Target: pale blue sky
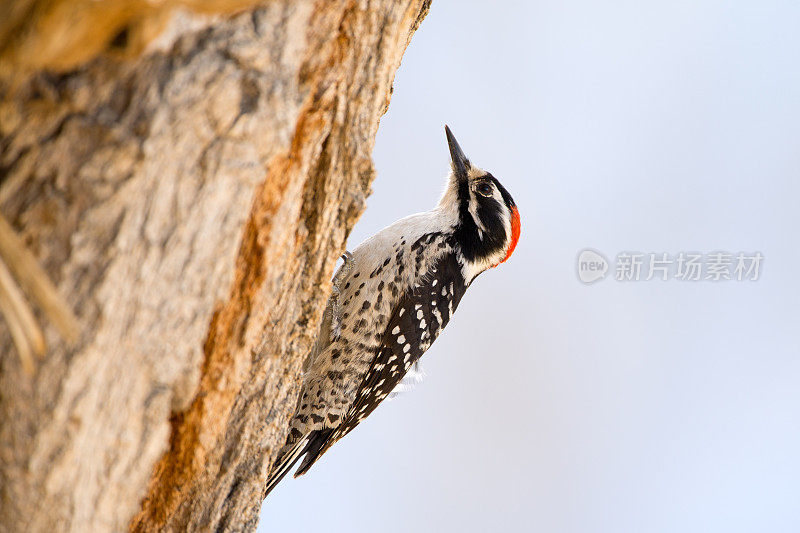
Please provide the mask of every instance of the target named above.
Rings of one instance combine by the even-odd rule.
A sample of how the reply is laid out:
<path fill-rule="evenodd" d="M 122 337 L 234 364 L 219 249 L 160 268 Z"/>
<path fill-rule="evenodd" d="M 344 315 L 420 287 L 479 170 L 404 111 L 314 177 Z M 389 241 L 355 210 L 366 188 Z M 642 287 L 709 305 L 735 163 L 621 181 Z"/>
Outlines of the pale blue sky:
<path fill-rule="evenodd" d="M 396 78 L 392 102 L 378 133 L 375 156 L 378 173 L 366 211 L 351 236 L 349 247 L 398 218 L 435 206 L 449 164 L 442 124 L 449 123 L 471 160 L 497 175 L 513 195 L 522 215 L 522 239 L 510 261 L 476 279 L 444 334 L 422 359 L 428 377 L 415 390 L 381 407 L 299 480 L 285 479 L 265 502 L 260 531 L 418 531 L 538 531 L 550 533 L 749 532 L 800 532 L 800 342 L 797 335 L 800 250 L 797 237 L 800 162 L 800 4 L 794 2 L 473 2 L 437 0 L 412 41 Z M 617 282 L 610 278 L 586 287 L 575 278 L 575 257 L 586 246 L 614 257 L 618 252 L 761 251 L 765 258 L 758 282 Z"/>

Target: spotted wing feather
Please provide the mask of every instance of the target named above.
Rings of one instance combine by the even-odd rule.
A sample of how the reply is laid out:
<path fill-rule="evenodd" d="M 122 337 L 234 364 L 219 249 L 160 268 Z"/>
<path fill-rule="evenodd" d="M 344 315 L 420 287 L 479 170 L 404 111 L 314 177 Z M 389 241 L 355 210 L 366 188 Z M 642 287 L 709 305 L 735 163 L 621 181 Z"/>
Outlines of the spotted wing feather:
<path fill-rule="evenodd" d="M 376 408 L 396 387 L 446 326 L 466 290 L 466 286 L 455 256 L 448 252 L 421 278 L 419 283 L 401 297 L 391 316 L 383 335 L 379 348 L 349 410 L 338 427 L 333 430 L 314 456 L 307 456 L 296 475 L 300 475 L 333 444 L 352 430 Z"/>

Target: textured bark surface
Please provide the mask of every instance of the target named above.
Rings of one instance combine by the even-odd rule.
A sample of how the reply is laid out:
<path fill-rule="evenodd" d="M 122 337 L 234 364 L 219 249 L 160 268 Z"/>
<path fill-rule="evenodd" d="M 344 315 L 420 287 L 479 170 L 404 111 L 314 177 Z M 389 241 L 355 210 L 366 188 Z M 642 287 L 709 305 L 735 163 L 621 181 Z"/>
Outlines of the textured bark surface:
<path fill-rule="evenodd" d="M 313 1 L 276 0 L 237 15 L 184 25 L 171 46 L 125 60 L 102 54 L 66 73 L 0 79 L 0 208 L 51 277 L 81 323 L 79 342 L 67 347 L 48 325 L 48 352 L 31 378 L 24 375 L 5 326 L 0 322 L 0 529 L 5 531 L 246 530 L 256 527 L 269 462 L 283 441 L 298 389 L 302 360 L 310 346 L 329 291 L 329 281 L 348 232 L 363 209 L 374 172 L 370 156 L 380 116 L 386 111 L 394 75 L 409 39 L 429 7 L 426 0 Z M 20 39 L 0 54 L 18 53 Z"/>

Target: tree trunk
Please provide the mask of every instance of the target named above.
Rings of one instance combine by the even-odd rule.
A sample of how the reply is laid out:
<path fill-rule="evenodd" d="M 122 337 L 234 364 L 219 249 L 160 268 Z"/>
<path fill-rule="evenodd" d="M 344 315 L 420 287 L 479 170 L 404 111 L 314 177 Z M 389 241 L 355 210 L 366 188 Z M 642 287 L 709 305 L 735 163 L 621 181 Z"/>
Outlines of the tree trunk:
<path fill-rule="evenodd" d="M 329 281 L 350 229 L 364 208 L 374 174 L 371 153 L 379 119 L 387 107 L 394 75 L 410 38 L 428 8 L 429 0 L 273 0 L 235 15 L 163 15 L 143 11 L 178 3 L 213 13 L 242 8 L 248 2 L 181 2 L 4 0 L 0 10 L 10 15 L 0 26 L 0 208 L 79 320 L 78 341 L 67 344 L 52 326 L 44 327 L 48 350 L 31 376 L 25 373 L 5 325 L 0 321 L 0 525 L 1 531 L 252 530 L 257 524 L 264 483 L 275 452 L 282 445 L 299 388 L 302 361 L 311 345 L 330 288 Z M 58 17 L 71 7 L 117 16 L 93 37 L 86 19 Z M 166 21 L 156 39 L 141 44 L 149 16 Z M 41 69 L 73 69 L 53 75 Z"/>

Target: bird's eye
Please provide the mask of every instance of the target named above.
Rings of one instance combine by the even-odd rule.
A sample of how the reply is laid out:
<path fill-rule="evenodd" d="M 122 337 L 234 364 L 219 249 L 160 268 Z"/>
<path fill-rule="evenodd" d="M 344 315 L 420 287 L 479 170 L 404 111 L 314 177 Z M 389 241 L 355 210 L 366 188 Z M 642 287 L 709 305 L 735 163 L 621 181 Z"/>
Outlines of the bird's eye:
<path fill-rule="evenodd" d="M 492 185 L 488 182 L 485 181 L 478 184 L 476 188 L 477 192 L 483 196 L 487 197 L 492 196 Z"/>

